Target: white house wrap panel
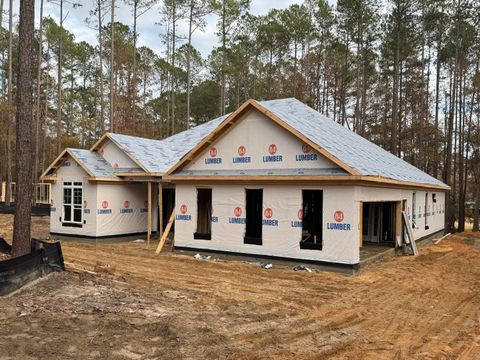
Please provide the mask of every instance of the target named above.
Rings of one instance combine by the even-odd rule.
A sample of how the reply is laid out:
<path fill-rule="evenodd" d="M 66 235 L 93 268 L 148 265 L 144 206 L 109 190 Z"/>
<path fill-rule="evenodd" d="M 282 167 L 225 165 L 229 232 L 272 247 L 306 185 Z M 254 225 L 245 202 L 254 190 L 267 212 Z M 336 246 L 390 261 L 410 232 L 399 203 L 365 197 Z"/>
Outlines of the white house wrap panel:
<path fill-rule="evenodd" d="M 360 202 L 399 202 L 406 199 L 407 211 L 411 212 L 412 190 L 370 188 L 366 187 L 334 186 L 324 186 L 264 185 L 212 185 L 212 240 L 194 239 L 197 221 L 197 188 L 206 188 L 192 185 L 176 185 L 176 209 L 187 208 L 186 216 L 177 215 L 176 223 L 175 246 L 180 247 L 231 252 L 245 254 L 274 256 L 278 257 L 351 264 L 359 264 L 360 214 Z M 298 216 L 302 206 L 302 190 L 323 190 L 323 250 L 310 250 L 300 249 L 302 219 Z M 444 192 L 436 192 L 416 191 L 417 196 L 423 200 L 416 205 L 422 213 L 413 232 L 416 240 L 442 230 L 444 225 Z M 263 208 L 262 245 L 244 244 L 245 228 L 245 190 L 250 188 L 263 189 Z M 426 192 L 430 198 L 436 194 L 435 212 L 432 205 L 428 213 L 428 229 L 425 228 L 424 200 Z M 336 212 L 343 213 L 343 219 L 339 222 L 335 217 Z M 265 216 L 265 209 L 271 209 L 269 220 Z"/>
<path fill-rule="evenodd" d="M 103 147 L 97 152 L 106 159 L 110 164 L 114 170 L 123 169 L 138 168 L 138 165 L 134 162 L 115 144 L 111 141 L 107 141 Z"/>
<path fill-rule="evenodd" d="M 57 171 L 57 181 L 51 186 L 50 230 L 52 233 L 73 234 L 87 236 L 95 236 L 97 227 L 96 222 L 97 220 L 95 212 L 95 207 L 97 192 L 97 185 L 88 182 L 89 176 L 75 160 L 70 157 L 68 157 Z M 81 227 L 77 227 L 65 226 L 64 221 L 64 210 L 63 199 L 64 183 L 74 183 L 73 182 L 82 183 L 82 197 L 81 206 L 83 210 L 82 213 Z"/>
<path fill-rule="evenodd" d="M 354 204 L 351 200 L 354 195 L 354 189 L 350 187 L 335 187 L 275 185 L 243 186 L 237 185 L 212 185 L 212 201 L 213 209 L 212 236 L 211 240 L 204 240 L 194 239 L 197 221 L 197 188 L 192 185 L 176 185 L 176 209 L 187 206 L 187 218 L 177 214 L 176 225 L 175 246 L 188 248 L 217 250 L 245 254 L 273 256 L 278 257 L 355 264 L 359 263 L 358 232 L 358 216 L 356 216 Z M 302 190 L 323 190 L 323 250 L 310 250 L 300 249 L 301 231 L 301 217 L 298 212 L 302 209 Z M 244 244 L 245 228 L 245 192 L 247 188 L 263 189 L 263 206 L 262 245 Z M 334 216 L 336 211 L 342 211 L 344 215 L 341 226 L 331 226 L 335 223 Z"/>
<path fill-rule="evenodd" d="M 148 195 L 147 184 L 141 183 L 132 183 L 123 185 L 113 184 L 114 185 L 105 184 L 97 185 L 97 201 L 96 206 L 97 212 L 97 236 L 111 236 L 123 234 L 143 233 L 147 230 L 148 212 Z M 155 196 L 152 200 L 152 230 L 157 231 L 157 201 Z"/>
<path fill-rule="evenodd" d="M 112 236 L 124 234 L 142 233 L 146 231 L 148 218 L 147 187 L 145 183 L 120 184 L 90 183 L 88 180 L 89 176 L 73 158 L 68 157 L 57 171 L 57 180 L 51 187 L 51 203 L 50 232 L 58 234 L 66 234 L 97 237 L 106 236 Z M 80 184 L 82 190 L 81 209 L 82 217 L 80 221 L 73 224 L 65 221 L 64 187 L 66 183 Z M 152 230 L 157 231 L 158 217 L 157 202 L 156 197 L 152 195 Z"/>
<path fill-rule="evenodd" d="M 189 170 L 208 170 L 212 171 L 219 170 L 260 169 L 296 169 L 307 168 L 335 169 L 339 167 L 329 160 L 313 151 L 310 147 L 257 111 L 247 113 L 246 118 L 241 120 L 239 124 L 226 135 L 204 152 L 194 161 L 185 168 Z"/>

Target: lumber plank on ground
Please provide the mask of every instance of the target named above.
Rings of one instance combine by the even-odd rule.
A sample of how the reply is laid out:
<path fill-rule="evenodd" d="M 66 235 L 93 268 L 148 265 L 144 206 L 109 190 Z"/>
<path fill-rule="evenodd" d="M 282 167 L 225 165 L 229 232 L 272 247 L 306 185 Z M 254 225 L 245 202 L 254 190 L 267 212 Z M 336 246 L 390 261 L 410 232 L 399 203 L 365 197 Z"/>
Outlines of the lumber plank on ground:
<path fill-rule="evenodd" d="M 412 228 L 409 225 L 409 221 L 407 215 L 405 211 L 402 211 L 403 218 L 404 224 L 405 229 L 406 227 L 408 238 L 408 242 L 407 244 L 411 246 L 412 252 L 414 256 L 418 256 L 419 254 L 414 237 L 413 236 Z"/>
<path fill-rule="evenodd" d="M 434 241 L 434 245 L 437 245 L 441 241 L 447 237 L 451 235 L 451 233 L 449 233 L 440 238 Z"/>
<path fill-rule="evenodd" d="M 156 250 L 156 254 L 158 254 L 160 253 L 162 249 L 166 239 L 168 236 L 175 219 L 175 209 L 173 209 L 173 210 L 170 217 L 165 229 L 165 231 L 162 236 L 160 240 Z"/>

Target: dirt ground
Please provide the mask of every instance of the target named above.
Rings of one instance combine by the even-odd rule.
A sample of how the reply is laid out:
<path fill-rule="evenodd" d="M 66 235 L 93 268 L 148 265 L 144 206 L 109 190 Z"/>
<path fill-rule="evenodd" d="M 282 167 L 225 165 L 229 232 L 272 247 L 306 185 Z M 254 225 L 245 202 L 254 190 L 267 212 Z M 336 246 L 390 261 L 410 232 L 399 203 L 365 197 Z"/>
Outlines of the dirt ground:
<path fill-rule="evenodd" d="M 0 359 L 230 359 L 480 359 L 480 238 L 466 233 L 450 237 L 439 244 L 422 247 L 420 257 L 397 257 L 367 269 L 355 277 L 325 272 L 311 273 L 275 268 L 266 270 L 256 266 L 233 261 L 196 260 L 190 257 L 165 253 L 157 257 L 152 248 L 146 251 L 145 244 L 129 242 L 106 244 L 101 242 L 69 241 L 61 243 L 70 271 L 53 274 L 9 297 L 0 299 Z M 34 218 L 34 231 L 36 236 L 46 236 L 48 229 L 48 218 Z M 11 216 L 0 215 L 0 236 L 11 237 Z M 92 273 L 73 269 L 86 269 Z"/>

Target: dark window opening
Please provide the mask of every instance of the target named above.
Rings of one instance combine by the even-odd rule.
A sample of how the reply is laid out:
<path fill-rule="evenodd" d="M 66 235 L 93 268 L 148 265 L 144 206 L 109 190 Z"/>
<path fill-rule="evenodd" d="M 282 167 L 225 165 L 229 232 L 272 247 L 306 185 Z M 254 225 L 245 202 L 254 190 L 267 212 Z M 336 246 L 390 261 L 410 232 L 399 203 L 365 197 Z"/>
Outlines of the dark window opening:
<path fill-rule="evenodd" d="M 303 249 L 322 250 L 323 240 L 322 234 L 323 226 L 323 190 L 303 190 L 302 194 L 303 196 L 303 204 L 302 208 L 303 212 L 302 229 L 302 238 L 300 242 L 300 248 Z"/>
<path fill-rule="evenodd" d="M 194 239 L 211 240 L 211 234 L 212 212 L 212 189 L 197 189 L 197 230 L 194 234 Z"/>
<path fill-rule="evenodd" d="M 244 240 L 244 244 L 249 244 L 262 245 L 262 219 L 263 197 L 263 189 L 246 189 L 246 230 Z"/>

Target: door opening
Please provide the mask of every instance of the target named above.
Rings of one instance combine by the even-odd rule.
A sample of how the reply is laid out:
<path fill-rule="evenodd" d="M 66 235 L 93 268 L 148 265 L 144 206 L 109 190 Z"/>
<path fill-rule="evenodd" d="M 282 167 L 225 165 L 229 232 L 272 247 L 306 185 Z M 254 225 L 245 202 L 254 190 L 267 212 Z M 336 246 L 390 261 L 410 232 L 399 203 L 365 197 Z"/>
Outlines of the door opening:
<path fill-rule="evenodd" d="M 322 250 L 322 244 L 323 204 L 323 190 L 303 190 L 302 193 L 303 202 L 302 207 L 302 238 L 300 244 L 300 248 L 303 249 Z"/>
<path fill-rule="evenodd" d="M 162 191 L 162 217 L 163 229 L 161 230 L 165 230 L 172 212 L 175 206 L 175 189 L 165 188 L 163 188 Z M 175 231 L 174 230 L 174 222 L 172 225 L 171 232 Z"/>
<path fill-rule="evenodd" d="M 208 188 L 198 188 L 197 191 L 197 228 L 194 234 L 194 239 L 211 240 L 211 228 L 212 206 L 212 189 Z"/>
<path fill-rule="evenodd" d="M 263 189 L 246 189 L 246 230 L 244 240 L 244 244 L 249 244 L 262 245 L 262 219 L 263 197 Z"/>

